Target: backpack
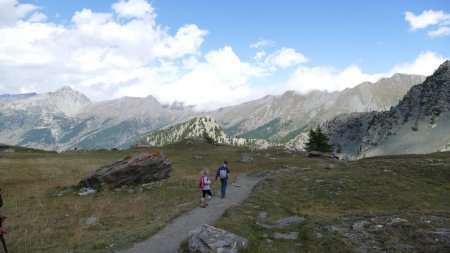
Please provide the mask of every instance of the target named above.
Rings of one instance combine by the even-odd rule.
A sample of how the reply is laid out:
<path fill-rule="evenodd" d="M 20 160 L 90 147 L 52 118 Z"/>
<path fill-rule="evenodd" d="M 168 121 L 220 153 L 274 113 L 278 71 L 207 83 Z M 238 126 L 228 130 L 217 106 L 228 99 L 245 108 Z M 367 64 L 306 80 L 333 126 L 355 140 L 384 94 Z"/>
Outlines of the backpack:
<path fill-rule="evenodd" d="M 200 178 L 199 187 L 203 189 L 205 184 L 204 183 L 203 176 Z"/>
<path fill-rule="evenodd" d="M 220 167 L 219 174 L 220 178 L 223 179 L 227 178 L 227 172 L 226 168 L 222 167 L 221 169 Z"/>

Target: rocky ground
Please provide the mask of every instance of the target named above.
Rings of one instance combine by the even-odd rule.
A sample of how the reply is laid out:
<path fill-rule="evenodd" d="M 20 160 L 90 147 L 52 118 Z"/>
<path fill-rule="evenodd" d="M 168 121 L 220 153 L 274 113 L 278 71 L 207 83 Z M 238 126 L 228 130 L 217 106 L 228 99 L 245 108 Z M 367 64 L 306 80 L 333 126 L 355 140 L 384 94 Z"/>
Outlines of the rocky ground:
<path fill-rule="evenodd" d="M 315 237 L 320 240 L 325 237 L 333 237 L 342 242 L 345 247 L 354 252 L 358 252 L 362 253 L 367 252 L 450 252 L 450 214 L 443 214 L 438 215 L 434 214 L 404 213 L 397 214 L 362 216 L 347 216 L 341 217 L 333 221 L 322 225 L 315 230 Z"/>

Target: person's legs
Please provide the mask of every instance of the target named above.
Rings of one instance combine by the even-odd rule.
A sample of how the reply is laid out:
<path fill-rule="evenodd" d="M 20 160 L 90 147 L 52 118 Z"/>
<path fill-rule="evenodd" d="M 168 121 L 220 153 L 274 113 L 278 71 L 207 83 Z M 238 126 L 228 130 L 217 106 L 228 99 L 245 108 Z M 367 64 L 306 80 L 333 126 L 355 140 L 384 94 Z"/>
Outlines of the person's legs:
<path fill-rule="evenodd" d="M 226 194 L 227 181 L 226 177 L 225 179 L 220 179 L 221 181 L 221 198 L 224 198 Z"/>
<path fill-rule="evenodd" d="M 201 207 L 206 207 L 207 203 L 206 195 L 207 191 L 206 190 L 202 190 L 202 197 L 203 195 Z"/>
<path fill-rule="evenodd" d="M 206 192 L 208 196 L 205 196 L 205 201 L 206 207 L 208 204 L 208 200 L 210 200 L 212 196 L 212 194 L 210 190 L 207 190 Z"/>

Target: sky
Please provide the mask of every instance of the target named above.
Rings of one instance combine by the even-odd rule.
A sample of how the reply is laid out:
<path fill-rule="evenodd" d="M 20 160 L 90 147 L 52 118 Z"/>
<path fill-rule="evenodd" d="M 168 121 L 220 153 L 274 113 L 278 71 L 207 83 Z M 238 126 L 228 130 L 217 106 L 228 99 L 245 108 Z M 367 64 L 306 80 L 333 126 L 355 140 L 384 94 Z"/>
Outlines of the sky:
<path fill-rule="evenodd" d="M 0 94 L 36 93 L 52 92 L 66 84 L 95 101 L 109 100 L 125 96 L 138 97 L 154 96 L 163 104 L 181 102 L 187 105 L 195 105 L 198 110 L 209 110 L 241 103 L 270 95 L 279 95 L 290 89 L 305 94 L 313 89 L 335 91 L 353 87 L 365 81 L 373 82 L 396 73 L 431 75 L 440 64 L 450 58 L 450 0 L 379 0 L 375 1 L 273 0 L 196 0 L 190 1 L 168 0 L 104 0 L 92 1 L 70 0 L 0 0 Z"/>

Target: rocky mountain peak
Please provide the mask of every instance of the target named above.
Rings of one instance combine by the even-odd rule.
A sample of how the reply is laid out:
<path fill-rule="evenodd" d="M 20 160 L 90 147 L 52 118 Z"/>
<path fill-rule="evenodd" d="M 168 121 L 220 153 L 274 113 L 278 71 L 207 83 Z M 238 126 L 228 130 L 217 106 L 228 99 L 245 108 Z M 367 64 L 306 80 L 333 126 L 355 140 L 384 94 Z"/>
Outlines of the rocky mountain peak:
<path fill-rule="evenodd" d="M 392 107 L 387 111 L 341 115 L 323 125 L 332 143 L 347 155 L 362 156 L 366 154 L 373 155 L 379 155 L 395 153 L 416 153 L 437 151 L 449 143 L 450 139 L 448 127 L 450 120 L 450 62 L 446 61 L 430 76 L 421 83 L 413 86 L 407 93 L 398 105 Z"/>
<path fill-rule="evenodd" d="M 446 60 L 445 62 L 440 65 L 436 71 L 445 71 L 443 72 L 447 71 L 448 72 L 449 67 L 450 69 L 450 60 Z"/>
<path fill-rule="evenodd" d="M 424 82 L 411 88 L 411 89 L 400 103 L 399 106 L 401 110 L 405 111 L 410 116 L 421 119 L 438 116 L 442 113 L 450 111 L 450 61 L 446 61 L 438 67 L 434 74 L 426 78 Z"/>
<path fill-rule="evenodd" d="M 193 137 L 203 137 L 207 142 L 227 144 L 240 145 L 248 144 L 253 140 L 249 140 L 238 138 L 228 138 L 216 120 L 210 116 L 200 116 L 192 119 L 186 122 L 156 132 L 142 139 L 138 144 L 139 145 L 164 146 L 170 144 L 182 141 L 182 140 Z"/>
<path fill-rule="evenodd" d="M 68 85 L 64 85 L 54 92 L 49 92 L 48 95 L 56 97 L 62 97 L 66 99 L 77 100 L 81 103 L 89 103 L 90 101 L 90 99 L 83 94 L 73 89 L 69 86 Z"/>

